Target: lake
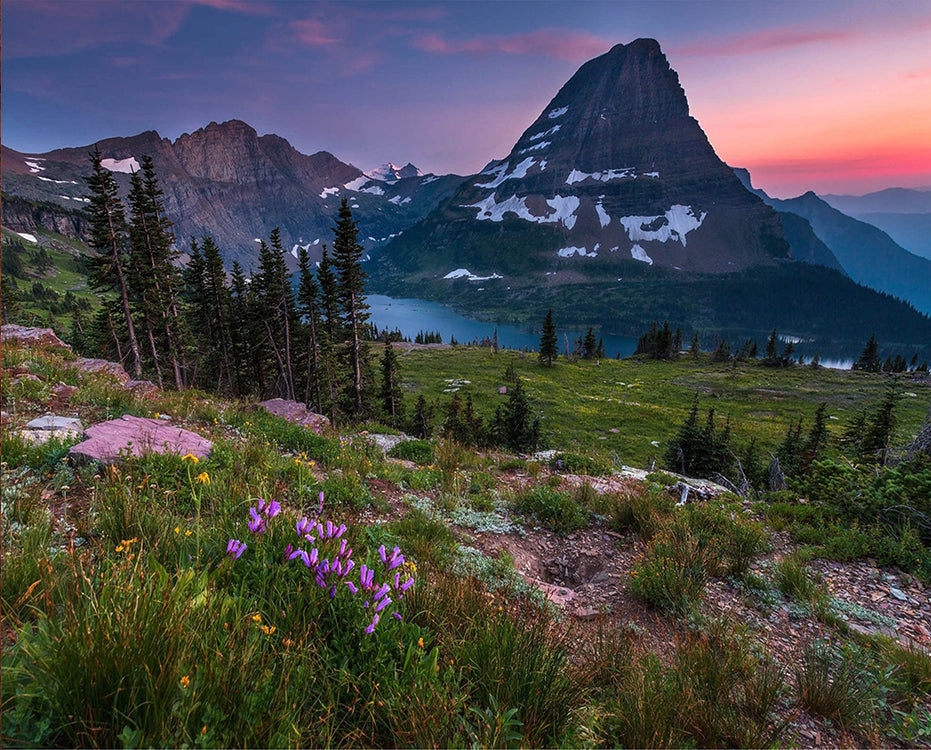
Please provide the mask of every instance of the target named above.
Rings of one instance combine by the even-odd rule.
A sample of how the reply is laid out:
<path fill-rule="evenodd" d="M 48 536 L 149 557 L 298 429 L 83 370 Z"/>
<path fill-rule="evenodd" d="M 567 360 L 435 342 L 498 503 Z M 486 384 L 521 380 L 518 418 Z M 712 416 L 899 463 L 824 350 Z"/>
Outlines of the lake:
<path fill-rule="evenodd" d="M 394 298 L 382 295 L 367 295 L 371 315 L 370 320 L 381 330 L 398 330 L 412 341 L 419 332 L 440 332 L 443 343 L 448 343 L 453 336 L 459 344 L 470 344 L 475 341 L 493 337 L 496 323 L 470 319 L 437 302 L 414 299 Z M 540 329 L 533 330 L 513 325 L 498 324 L 498 341 L 501 348 L 539 350 Z M 637 342 L 634 338 L 611 335 L 604 335 L 603 339 L 606 356 L 612 358 L 629 356 L 635 351 Z M 560 355 L 564 354 L 567 335 L 570 349 L 579 335 L 584 335 L 585 331 L 558 328 Z"/>

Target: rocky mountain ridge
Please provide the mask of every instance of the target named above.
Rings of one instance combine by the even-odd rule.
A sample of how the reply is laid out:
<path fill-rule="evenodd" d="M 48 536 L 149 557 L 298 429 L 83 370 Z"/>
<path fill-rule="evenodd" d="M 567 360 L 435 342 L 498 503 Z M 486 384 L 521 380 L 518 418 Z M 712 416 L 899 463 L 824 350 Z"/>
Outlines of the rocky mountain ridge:
<path fill-rule="evenodd" d="M 322 246 L 329 239 L 341 198 L 350 198 L 363 244 L 369 249 L 395 236 L 428 212 L 463 179 L 455 175 L 423 175 L 410 163 L 381 179 L 364 175 L 362 171 L 324 150 L 305 156 L 278 135 L 259 135 L 251 126 L 236 119 L 181 135 L 173 142 L 151 130 L 126 138 L 108 138 L 86 147 L 59 149 L 40 155 L 25 155 L 3 146 L 4 191 L 27 199 L 47 201 L 73 209 L 83 207 L 86 191 L 83 178 L 88 171 L 88 154 L 96 146 L 123 189 L 128 189 L 129 174 L 138 167 L 142 155 L 152 156 L 165 196 L 166 211 L 182 248 L 193 236 L 210 235 L 218 241 L 228 263 L 237 260 L 246 268 L 253 266 L 257 239 L 264 239 L 278 226 L 284 243 L 296 250 L 299 243 L 309 248 L 312 259 L 319 259 Z"/>

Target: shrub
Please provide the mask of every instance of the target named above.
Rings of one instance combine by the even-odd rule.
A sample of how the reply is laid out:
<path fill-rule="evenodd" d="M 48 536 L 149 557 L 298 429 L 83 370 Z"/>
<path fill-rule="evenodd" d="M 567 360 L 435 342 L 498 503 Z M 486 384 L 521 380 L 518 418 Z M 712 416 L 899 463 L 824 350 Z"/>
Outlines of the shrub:
<path fill-rule="evenodd" d="M 687 524 L 677 519 L 661 530 L 651 539 L 644 554 L 631 572 L 630 585 L 631 593 L 644 601 L 667 611 L 683 613 L 694 607 L 702 596 L 712 563 L 709 549 L 696 537 Z"/>
<path fill-rule="evenodd" d="M 512 500 L 511 505 L 520 512 L 533 515 L 541 525 L 559 534 L 564 534 L 587 525 L 588 515 L 578 504 L 569 493 L 561 492 L 545 486 L 536 486 L 532 488 L 519 491 Z"/>
<path fill-rule="evenodd" d="M 395 458 L 410 461 L 420 464 L 430 464 L 434 462 L 434 446 L 431 441 L 423 440 L 407 440 L 397 444 L 389 451 L 388 456 Z"/>
<path fill-rule="evenodd" d="M 869 696 L 863 685 L 863 676 L 854 660 L 844 653 L 835 651 L 824 641 L 819 640 L 809 644 L 795 673 L 799 702 L 811 712 L 837 721 L 850 730 L 862 728 L 870 719 Z"/>

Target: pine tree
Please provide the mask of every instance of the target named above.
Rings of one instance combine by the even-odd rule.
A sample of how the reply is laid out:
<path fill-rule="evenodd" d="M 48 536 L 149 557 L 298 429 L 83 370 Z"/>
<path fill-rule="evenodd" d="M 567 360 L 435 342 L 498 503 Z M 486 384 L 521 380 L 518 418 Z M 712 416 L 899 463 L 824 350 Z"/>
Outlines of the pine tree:
<path fill-rule="evenodd" d="M 696 333 L 693 337 L 690 347 L 689 351 L 691 356 L 693 360 L 697 360 L 700 355 L 700 347 L 698 334 Z"/>
<path fill-rule="evenodd" d="M 212 356 L 216 363 L 215 368 L 217 385 L 221 390 L 234 389 L 234 382 L 232 354 L 231 294 L 226 282 L 226 275 L 219 249 L 211 237 L 204 237 L 202 243 L 204 292 L 214 338 L 211 342 Z"/>
<path fill-rule="evenodd" d="M 433 414 L 433 407 L 429 404 L 421 393 L 416 401 L 409 428 L 414 435 L 421 439 L 425 439 L 429 438 L 432 430 Z"/>
<path fill-rule="evenodd" d="M 773 365 L 778 364 L 778 360 L 777 356 L 778 352 L 778 338 L 776 329 L 774 328 L 768 340 L 765 352 L 765 360 L 767 364 Z"/>
<path fill-rule="evenodd" d="M 308 251 L 302 246 L 299 251 L 299 285 L 297 298 L 305 332 L 306 368 L 305 394 L 304 400 L 309 406 L 312 402 L 319 413 L 323 411 L 323 404 L 321 384 L 320 349 L 318 336 L 321 326 L 320 313 L 319 288 L 310 270 Z"/>
<path fill-rule="evenodd" d="M 367 371 L 367 346 L 363 335 L 369 315 L 364 292 L 364 281 L 366 276 L 361 266 L 363 248 L 357 241 L 357 228 L 352 216 L 348 201 L 345 197 L 341 202 L 337 224 L 334 230 L 334 253 L 333 262 L 338 278 L 338 297 L 341 305 L 345 340 L 344 348 L 347 370 L 346 406 L 348 411 L 356 417 L 364 417 L 371 409 L 369 392 L 371 385 Z"/>
<path fill-rule="evenodd" d="M 397 357 L 391 342 L 386 340 L 381 366 L 382 381 L 380 395 L 384 411 L 392 425 L 399 424 L 403 416 L 403 394 L 400 384 L 400 372 Z"/>
<path fill-rule="evenodd" d="M 812 427 L 804 444 L 801 449 L 799 468 L 804 471 L 816 460 L 828 441 L 826 410 L 826 402 L 822 402 L 817 409 Z"/>
<path fill-rule="evenodd" d="M 92 262 L 91 284 L 100 292 L 115 290 L 118 294 L 130 350 L 132 371 L 137 380 L 142 376 L 142 361 L 131 310 L 131 293 L 125 271 L 127 261 L 128 239 L 124 210 L 119 197 L 118 187 L 111 173 L 102 166 L 100 151 L 96 149 L 90 156 L 92 171 L 91 175 L 85 178 L 90 194 L 87 209 L 91 218 L 91 245 L 99 254 Z"/>
<path fill-rule="evenodd" d="M 594 359 L 597 351 L 597 342 L 592 328 L 590 327 L 585 336 L 583 344 L 583 358 L 588 359 Z"/>
<path fill-rule="evenodd" d="M 558 340 L 553 315 L 552 309 L 550 308 L 544 320 L 540 343 L 539 359 L 540 363 L 546 366 L 552 366 L 558 357 Z"/>
<path fill-rule="evenodd" d="M 873 372 L 879 372 L 881 365 L 878 352 L 878 345 L 874 335 L 871 336 L 864 347 L 858 360 L 853 364 L 852 369 Z"/>
<path fill-rule="evenodd" d="M 336 345 L 340 341 L 341 323 L 339 315 L 338 282 L 325 244 L 322 249 L 322 258 L 318 266 L 316 277 L 320 287 L 320 308 L 322 315 L 322 329 L 320 339 L 320 356 L 321 368 L 324 375 L 326 408 L 329 412 L 331 421 L 336 422 L 340 384 L 339 374 L 336 365 Z M 321 410 L 325 405 L 321 404 Z"/>
<path fill-rule="evenodd" d="M 258 272 L 253 278 L 252 286 L 258 305 L 255 311 L 264 330 L 265 340 L 273 357 L 277 372 L 277 379 L 274 392 L 287 399 L 294 400 L 295 396 L 292 351 L 291 326 L 295 317 L 293 295 L 289 276 L 286 267 L 277 227 L 270 235 L 271 247 L 264 242 L 260 243 Z"/>
<path fill-rule="evenodd" d="M 131 211 L 130 236 L 134 283 L 146 323 L 153 360 L 164 359 L 171 368 L 176 389 L 185 385 L 183 366 L 183 345 L 184 333 L 177 302 L 177 291 L 180 284 L 176 262 L 178 253 L 174 246 L 175 238 L 171 230 L 171 223 L 164 214 L 163 193 L 159 185 L 152 158 L 144 155 L 140 171 L 132 173 L 129 200 Z M 157 374 L 161 377 L 160 368 L 156 366 Z"/>
<path fill-rule="evenodd" d="M 865 428 L 859 445 L 861 457 L 865 460 L 871 460 L 884 465 L 897 422 L 895 411 L 899 397 L 897 380 L 893 379 L 887 386 L 883 396 L 875 411 L 866 421 Z"/>

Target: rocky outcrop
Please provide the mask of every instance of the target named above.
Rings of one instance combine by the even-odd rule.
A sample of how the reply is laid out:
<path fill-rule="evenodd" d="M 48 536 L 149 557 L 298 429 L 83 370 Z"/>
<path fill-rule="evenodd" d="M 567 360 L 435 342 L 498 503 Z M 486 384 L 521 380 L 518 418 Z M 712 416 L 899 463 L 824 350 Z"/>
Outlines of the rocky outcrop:
<path fill-rule="evenodd" d="M 306 405 L 300 402 L 278 398 L 262 401 L 259 405 L 274 415 L 293 423 L 299 424 L 319 434 L 323 432 L 330 424 L 330 420 L 325 416 L 309 411 Z"/>
<path fill-rule="evenodd" d="M 198 458 L 205 458 L 212 449 L 212 442 L 192 432 L 159 420 L 124 415 L 122 418 L 96 424 L 85 430 L 86 440 L 72 447 L 68 455 L 77 462 L 94 460 L 105 464 L 115 462 L 127 456 L 138 456 L 150 453 L 162 454 L 193 455 Z"/>
<path fill-rule="evenodd" d="M 75 238 L 86 242 L 90 240 L 91 232 L 90 221 L 86 215 L 78 211 L 70 210 L 55 204 L 43 201 L 34 202 L 12 195 L 3 195 L 2 220 L 4 226 L 16 232 L 24 232 L 33 233 L 37 228 L 59 234 L 69 238 Z"/>
<path fill-rule="evenodd" d="M 20 433 L 25 441 L 40 445 L 54 439 L 65 441 L 77 437 L 83 433 L 83 426 L 80 419 L 53 415 L 48 415 L 31 420 Z"/>
<path fill-rule="evenodd" d="M 15 342 L 32 346 L 42 346 L 62 349 L 70 351 L 72 347 L 68 344 L 60 340 L 51 328 L 33 328 L 12 324 L 5 324 L 0 329 L 0 342 L 6 343 Z"/>
<path fill-rule="evenodd" d="M 93 358 L 80 357 L 72 363 L 72 367 L 84 373 L 99 374 L 109 375 L 125 386 L 130 382 L 130 376 L 120 364 L 108 360 Z"/>

